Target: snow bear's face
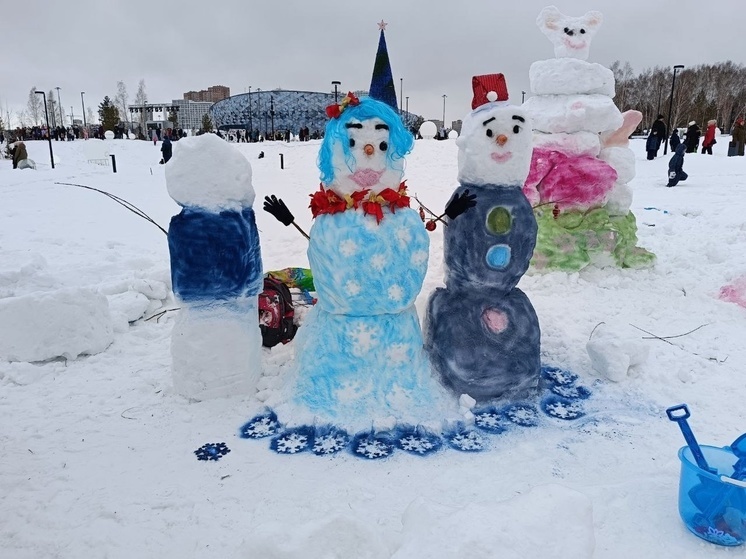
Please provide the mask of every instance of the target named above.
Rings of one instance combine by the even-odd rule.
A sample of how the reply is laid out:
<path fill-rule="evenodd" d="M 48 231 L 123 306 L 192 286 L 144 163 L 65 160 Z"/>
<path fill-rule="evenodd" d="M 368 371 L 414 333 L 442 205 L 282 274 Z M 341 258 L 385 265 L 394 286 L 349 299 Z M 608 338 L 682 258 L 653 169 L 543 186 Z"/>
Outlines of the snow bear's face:
<path fill-rule="evenodd" d="M 367 189 L 377 192 L 386 188 L 397 188 L 403 175 L 403 159 L 400 165 L 394 165 L 387 156 L 390 145 L 390 127 L 378 117 L 364 120 L 352 119 L 345 124 L 347 146 L 343 147 L 338 141 L 333 148 L 332 160 L 335 171 L 333 189 L 340 194 L 350 194 L 356 191 Z"/>
<path fill-rule="evenodd" d="M 485 185 L 485 184 L 522 186 L 529 172 L 533 146 L 532 127 L 527 113 L 519 107 L 491 103 L 478 108 L 466 117 L 462 126 L 461 136 L 456 141 L 459 151 L 458 161 L 459 167 L 459 182 L 463 184 Z"/>
<path fill-rule="evenodd" d="M 537 19 L 537 24 L 542 31 L 550 40 L 554 46 L 555 56 L 559 58 L 577 58 L 583 60 L 588 59 L 591 40 L 602 23 L 602 14 L 597 11 L 590 11 L 581 17 L 570 17 L 563 14 L 554 6 L 543 8 Z"/>

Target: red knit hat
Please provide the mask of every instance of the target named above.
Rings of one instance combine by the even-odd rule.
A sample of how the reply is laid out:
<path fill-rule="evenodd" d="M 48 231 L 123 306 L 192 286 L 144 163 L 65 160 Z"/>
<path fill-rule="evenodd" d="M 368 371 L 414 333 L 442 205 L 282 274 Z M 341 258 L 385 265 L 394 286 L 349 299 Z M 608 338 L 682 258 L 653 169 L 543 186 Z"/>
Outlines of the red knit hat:
<path fill-rule="evenodd" d="M 473 96 L 472 105 L 472 110 L 489 102 L 500 101 L 508 101 L 508 91 L 504 75 L 500 73 L 476 76 L 473 76 L 472 81 Z M 493 91 L 495 95 L 487 95 Z"/>

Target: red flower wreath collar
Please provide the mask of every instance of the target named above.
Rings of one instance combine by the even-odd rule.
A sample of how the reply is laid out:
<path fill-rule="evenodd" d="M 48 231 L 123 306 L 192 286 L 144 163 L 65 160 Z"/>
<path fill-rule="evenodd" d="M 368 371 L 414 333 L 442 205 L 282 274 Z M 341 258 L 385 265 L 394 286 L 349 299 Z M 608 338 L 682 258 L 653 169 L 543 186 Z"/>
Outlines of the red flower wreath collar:
<path fill-rule="evenodd" d="M 410 207 L 410 199 L 406 192 L 406 186 L 404 180 L 399 186 L 398 190 L 387 188 L 377 193 L 371 193 L 370 189 L 361 190 L 342 196 L 330 189 L 325 189 L 321 184 L 319 190 L 311 195 L 310 209 L 314 218 L 322 214 L 333 214 L 343 212 L 349 209 L 355 210 L 361 207 L 364 214 L 375 216 L 378 224 L 383 218 L 382 208 L 387 205 L 393 214 L 397 208 Z"/>

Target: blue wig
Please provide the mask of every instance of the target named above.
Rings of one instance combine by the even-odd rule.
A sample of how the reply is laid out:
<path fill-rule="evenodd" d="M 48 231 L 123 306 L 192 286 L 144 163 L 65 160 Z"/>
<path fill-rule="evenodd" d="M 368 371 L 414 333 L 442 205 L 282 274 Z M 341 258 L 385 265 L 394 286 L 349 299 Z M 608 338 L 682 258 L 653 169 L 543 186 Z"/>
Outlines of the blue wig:
<path fill-rule="evenodd" d="M 396 161 L 403 159 L 413 149 L 414 137 L 405 127 L 400 117 L 391 107 L 384 103 L 370 98 L 362 98 L 358 106 L 348 106 L 338 118 L 331 118 L 327 124 L 318 159 L 318 166 L 321 172 L 321 182 L 326 185 L 332 183 L 335 177 L 335 170 L 333 166 L 333 145 L 337 142 L 341 143 L 347 166 L 351 169 L 355 161 L 349 146 L 349 135 L 345 125 L 354 118 L 361 122 L 376 117 L 389 126 L 389 148 L 386 153 L 387 164 L 392 167 Z"/>

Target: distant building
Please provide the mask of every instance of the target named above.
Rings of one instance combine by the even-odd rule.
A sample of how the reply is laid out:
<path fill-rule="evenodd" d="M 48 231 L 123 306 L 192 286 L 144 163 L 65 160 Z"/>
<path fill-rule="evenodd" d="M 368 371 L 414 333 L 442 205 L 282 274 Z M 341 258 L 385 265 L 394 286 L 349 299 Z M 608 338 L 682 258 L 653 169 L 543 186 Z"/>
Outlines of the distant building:
<path fill-rule="evenodd" d="M 209 113 L 209 109 L 214 104 L 211 102 L 203 102 L 187 100 L 173 100 L 172 105 L 178 107 L 177 118 L 177 127 L 186 130 L 195 128 L 199 130 L 202 126 L 202 121 L 205 114 Z"/>
<path fill-rule="evenodd" d="M 207 90 L 194 91 L 190 91 L 183 94 L 183 98 L 185 101 L 206 102 L 214 103 L 230 97 L 230 88 L 222 85 L 210 86 Z"/>

